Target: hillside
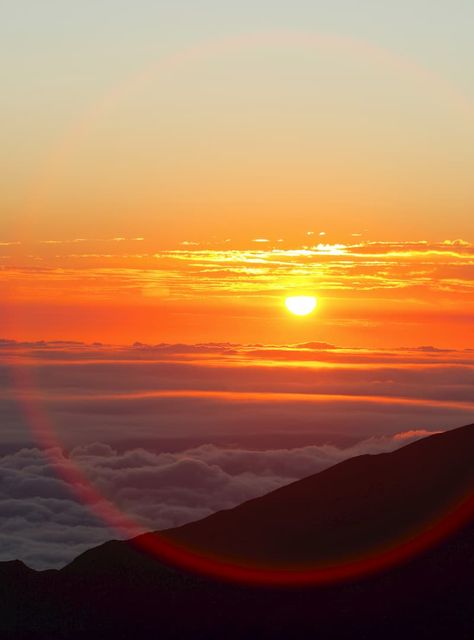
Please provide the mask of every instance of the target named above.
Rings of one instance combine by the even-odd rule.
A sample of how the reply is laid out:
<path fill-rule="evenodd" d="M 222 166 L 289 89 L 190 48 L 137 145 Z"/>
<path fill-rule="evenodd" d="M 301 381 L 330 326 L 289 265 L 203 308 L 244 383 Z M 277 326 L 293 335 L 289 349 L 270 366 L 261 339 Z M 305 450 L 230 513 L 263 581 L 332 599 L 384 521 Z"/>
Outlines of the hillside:
<path fill-rule="evenodd" d="M 340 583 L 316 586 L 268 588 L 228 583 L 161 562 L 140 550 L 151 543 L 158 534 L 150 534 L 128 542 L 111 542 L 86 552 L 61 571 L 33 572 L 20 563 L 0 563 L 1 632 L 3 638 L 121 638 L 154 636 L 220 638 L 263 637 L 282 638 L 314 634 L 326 638 L 470 638 L 474 637 L 474 524 L 470 510 L 474 485 L 474 424 L 420 440 L 389 454 L 357 457 L 232 509 L 163 533 L 167 540 L 208 555 L 266 571 L 277 569 L 299 571 L 324 565 L 345 563 L 385 551 L 402 541 L 411 543 L 421 532 L 431 544 L 419 549 L 416 555 L 382 571 Z M 452 531 L 437 526 L 447 521 L 440 516 L 462 505 L 463 525 Z"/>

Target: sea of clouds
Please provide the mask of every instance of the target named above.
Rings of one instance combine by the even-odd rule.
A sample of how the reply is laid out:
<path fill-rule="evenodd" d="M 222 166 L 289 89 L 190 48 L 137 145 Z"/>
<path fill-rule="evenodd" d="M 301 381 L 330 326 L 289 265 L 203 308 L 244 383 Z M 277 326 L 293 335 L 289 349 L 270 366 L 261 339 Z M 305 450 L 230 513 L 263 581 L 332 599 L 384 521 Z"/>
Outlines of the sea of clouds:
<path fill-rule="evenodd" d="M 368 453 L 374 454 L 389 451 L 430 433 L 419 431 L 368 439 L 346 448 L 327 445 L 298 447 L 293 449 L 251 450 L 221 447 L 209 444 L 174 453 L 156 453 L 140 448 L 119 452 L 107 444 L 99 443 L 76 447 L 67 454 L 60 449 L 25 448 L 0 457 L 0 560 L 19 558 L 33 568 L 42 569 L 62 566 L 86 549 L 112 538 L 122 538 L 148 530 L 161 530 L 202 518 L 218 510 L 230 508 L 244 501 L 264 494 L 303 477 L 323 470 L 347 458 Z M 89 481 L 96 494 L 90 504 L 83 504 L 83 487 Z M 110 521 L 106 514 L 111 503 L 116 509 Z"/>
<path fill-rule="evenodd" d="M 320 343 L 284 346 L 212 344 L 200 345 L 135 345 L 127 347 L 56 342 L 23 343 L 4 341 L 0 345 L 0 560 L 20 559 L 37 569 L 63 566 L 81 552 L 108 539 L 128 537 L 147 530 L 161 530 L 195 520 L 263 494 L 356 455 L 386 452 L 433 432 L 471 423 L 474 412 L 474 352 L 442 350 L 427 346 L 416 349 L 373 350 L 343 349 Z"/>

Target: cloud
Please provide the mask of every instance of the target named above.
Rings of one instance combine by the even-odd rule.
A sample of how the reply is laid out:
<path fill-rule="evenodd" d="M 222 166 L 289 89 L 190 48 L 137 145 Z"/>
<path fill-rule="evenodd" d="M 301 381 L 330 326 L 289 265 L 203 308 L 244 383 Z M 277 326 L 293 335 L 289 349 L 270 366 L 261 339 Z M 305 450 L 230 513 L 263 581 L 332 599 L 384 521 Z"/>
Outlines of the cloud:
<path fill-rule="evenodd" d="M 178 249 L 159 250 L 147 244 L 145 252 L 115 251 L 123 247 L 135 247 L 138 239 L 117 237 L 105 239 L 46 240 L 36 244 L 42 251 L 29 247 L 16 266 L 4 266 L 0 279 L 0 293 L 13 286 L 36 300 L 38 287 L 48 299 L 56 299 L 59 291 L 67 293 L 68 299 L 80 299 L 83 295 L 104 297 L 112 289 L 120 295 L 139 299 L 151 289 L 172 293 L 174 300 L 235 295 L 274 297 L 285 295 L 285 284 L 297 274 L 298 286 L 315 290 L 328 297 L 344 295 L 348 299 L 363 292 L 370 297 L 397 299 L 403 296 L 407 306 L 413 304 L 413 296 L 431 302 L 434 296 L 443 299 L 450 293 L 455 301 L 457 295 L 472 293 L 474 244 L 458 238 L 441 242 L 416 241 L 394 242 L 368 241 L 357 238 L 350 244 L 320 242 L 314 246 L 276 247 L 267 237 L 255 238 L 243 249 L 216 249 L 204 248 L 193 240 L 183 240 Z M 71 248 L 90 244 L 105 249 L 101 251 L 70 252 Z M 11 247 L 11 255 L 16 255 L 19 247 Z M 4 243 L 6 254 L 11 243 Z M 37 260 L 41 260 L 42 268 L 37 269 Z M 31 288 L 32 276 L 36 286 Z"/>
<path fill-rule="evenodd" d="M 474 407 L 474 352 L 422 347 L 418 349 L 373 350 L 343 349 L 331 344 L 311 342 L 294 345 L 241 345 L 228 343 L 186 344 L 135 344 L 131 346 L 119 346 L 65 342 L 26 342 L 2 341 L 0 345 L 0 413 L 3 445 L 33 445 L 46 423 L 52 426 L 61 445 L 74 446 L 98 439 L 115 445 L 130 439 L 159 442 L 171 438 L 220 443 L 225 436 L 241 444 L 248 444 L 251 438 L 280 438 L 282 433 L 292 433 L 295 438 L 306 433 L 318 438 L 319 434 L 348 435 L 359 438 L 421 428 L 428 429 L 447 428 L 471 421 Z"/>
<path fill-rule="evenodd" d="M 143 531 L 165 529 L 204 517 L 217 510 L 229 508 L 300 478 L 320 471 L 347 458 L 361 454 L 385 452 L 430 433 L 424 431 L 368 439 L 349 447 L 342 448 L 327 444 L 284 449 L 256 450 L 224 447 L 208 444 L 180 451 L 158 453 L 142 448 L 118 451 L 108 444 L 97 442 L 76 447 L 66 454 L 58 448 L 45 451 L 36 448 L 22 449 L 0 457 L 0 560 L 20 558 L 32 567 L 39 569 L 62 566 L 84 550 L 118 535 L 122 537 Z M 108 500 L 125 516 L 117 532 L 97 515 L 97 511 L 106 510 Z M 80 500 L 85 476 L 99 494 L 94 511 Z M 136 525 L 133 532 L 124 524 L 130 517 Z M 70 469 L 81 471 L 74 482 Z"/>
<path fill-rule="evenodd" d="M 415 439 L 424 437 L 433 433 L 442 433 L 442 431 L 429 432 L 420 428 L 419 430 L 412 430 L 396 434 L 393 437 L 394 441 L 403 441 Z"/>
<path fill-rule="evenodd" d="M 2 438 L 0 453 L 0 559 L 20 558 L 37 568 L 60 566 L 87 548 L 118 535 L 91 507 L 105 513 L 108 499 L 119 511 L 113 522 L 123 527 L 126 513 L 136 522 L 136 532 L 175 526 L 247 500 L 355 455 L 387 451 L 434 431 L 472 422 L 474 378 L 474 351 L 429 348 L 385 350 L 349 349 L 321 342 L 286 345 L 245 345 L 233 343 L 111 345 L 61 341 L 17 342 L 0 340 L 0 418 Z M 91 495 L 81 473 L 95 488 L 98 495 Z"/>

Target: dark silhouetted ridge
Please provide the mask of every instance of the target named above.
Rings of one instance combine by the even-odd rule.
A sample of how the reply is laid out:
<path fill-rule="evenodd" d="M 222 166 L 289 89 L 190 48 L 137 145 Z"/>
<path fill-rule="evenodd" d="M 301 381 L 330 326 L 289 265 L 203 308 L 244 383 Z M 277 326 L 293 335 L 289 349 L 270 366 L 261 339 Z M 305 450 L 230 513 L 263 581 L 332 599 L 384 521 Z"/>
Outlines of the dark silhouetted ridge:
<path fill-rule="evenodd" d="M 293 566 L 344 561 L 411 537 L 433 523 L 465 498 L 474 485 L 474 425 L 419 440 L 391 453 L 356 457 L 229 510 L 219 512 L 199 521 L 163 533 L 172 540 L 205 553 L 275 567 Z"/>
<path fill-rule="evenodd" d="M 315 587 L 274 589 L 226 583 L 168 565 L 138 549 L 143 537 L 127 542 L 112 541 L 85 552 L 60 572 L 33 572 L 21 563 L 0 563 L 0 592 L 5 613 L 0 619 L 1 638 L 194 638 L 284 638 L 317 637 L 328 639 L 349 639 L 450 638 L 470 640 L 474 637 L 474 524 L 471 516 L 450 535 L 408 561 L 381 572 L 344 583 Z M 222 557 L 251 566 L 297 568 L 348 561 L 397 544 L 431 528 L 444 516 L 469 500 L 474 488 L 474 424 L 420 440 L 389 454 L 359 456 L 232 509 L 162 533 L 170 540 L 204 554 Z M 146 534 L 145 540 L 157 534 Z"/>

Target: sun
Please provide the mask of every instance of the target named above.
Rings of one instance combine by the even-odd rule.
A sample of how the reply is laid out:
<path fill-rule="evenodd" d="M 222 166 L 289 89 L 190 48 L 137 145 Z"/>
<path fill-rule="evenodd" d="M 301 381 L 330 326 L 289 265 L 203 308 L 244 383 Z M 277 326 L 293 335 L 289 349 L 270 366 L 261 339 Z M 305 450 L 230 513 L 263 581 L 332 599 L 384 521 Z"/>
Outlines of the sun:
<path fill-rule="evenodd" d="M 299 316 L 305 316 L 311 313 L 315 309 L 317 305 L 317 301 L 316 297 L 312 296 L 293 296 L 285 298 L 285 304 L 288 310 L 292 313 Z"/>

